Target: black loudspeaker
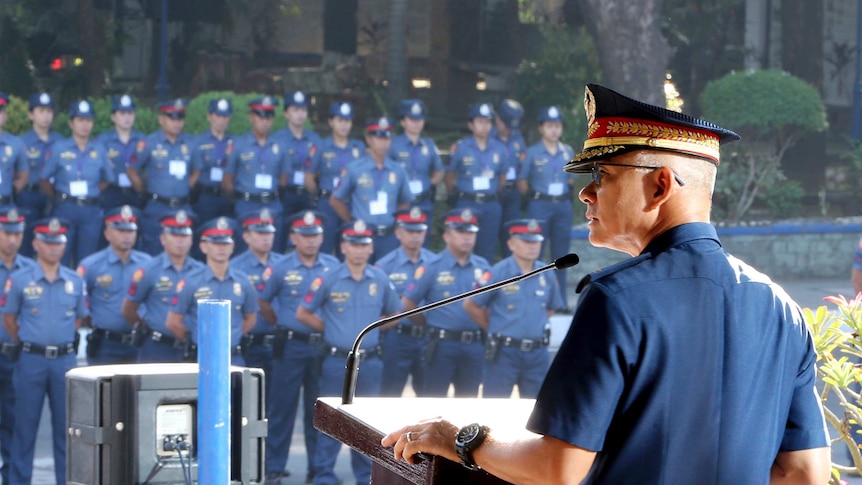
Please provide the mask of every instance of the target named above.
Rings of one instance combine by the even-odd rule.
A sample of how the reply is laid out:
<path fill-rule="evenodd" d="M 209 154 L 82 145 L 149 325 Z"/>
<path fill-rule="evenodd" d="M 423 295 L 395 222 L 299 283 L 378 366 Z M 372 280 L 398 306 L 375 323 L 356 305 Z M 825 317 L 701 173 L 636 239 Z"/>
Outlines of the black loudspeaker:
<path fill-rule="evenodd" d="M 194 364 L 136 364 L 82 367 L 71 370 L 66 374 L 67 444 L 67 482 L 71 485 L 132 485 L 146 483 L 150 485 L 182 484 L 188 482 L 186 475 L 197 484 L 197 408 L 207 404 L 198 402 L 198 366 Z M 262 484 L 265 480 L 264 459 L 264 440 L 267 428 L 265 412 L 264 375 L 262 370 L 239 367 L 230 367 L 231 396 L 231 484 L 244 485 Z"/>

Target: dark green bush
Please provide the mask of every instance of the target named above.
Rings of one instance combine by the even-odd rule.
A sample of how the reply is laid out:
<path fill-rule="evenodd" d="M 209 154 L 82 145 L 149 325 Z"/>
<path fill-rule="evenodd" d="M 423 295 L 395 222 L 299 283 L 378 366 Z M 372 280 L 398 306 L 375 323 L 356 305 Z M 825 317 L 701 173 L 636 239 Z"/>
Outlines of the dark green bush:
<path fill-rule="evenodd" d="M 237 135 L 248 132 L 251 128 L 248 118 L 248 103 L 253 99 L 265 95 L 258 93 L 237 94 L 231 91 L 203 93 L 190 100 L 186 112 L 185 132 L 197 134 L 203 132 L 209 128 L 207 120 L 208 107 L 211 99 L 226 98 L 231 99 L 233 104 L 233 113 L 227 132 Z M 272 127 L 272 133 L 286 126 L 286 121 L 283 115 L 283 101 L 279 95 L 279 104 L 276 108 L 276 113 Z"/>

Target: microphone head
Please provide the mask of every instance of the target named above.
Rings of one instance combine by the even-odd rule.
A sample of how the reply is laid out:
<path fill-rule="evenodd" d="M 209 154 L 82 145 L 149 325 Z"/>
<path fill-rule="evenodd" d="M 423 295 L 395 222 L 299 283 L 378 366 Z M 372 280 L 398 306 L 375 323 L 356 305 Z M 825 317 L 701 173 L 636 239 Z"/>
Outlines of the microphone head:
<path fill-rule="evenodd" d="M 579 258 L 576 253 L 571 253 L 554 260 L 555 269 L 565 269 L 577 265 L 579 262 Z"/>

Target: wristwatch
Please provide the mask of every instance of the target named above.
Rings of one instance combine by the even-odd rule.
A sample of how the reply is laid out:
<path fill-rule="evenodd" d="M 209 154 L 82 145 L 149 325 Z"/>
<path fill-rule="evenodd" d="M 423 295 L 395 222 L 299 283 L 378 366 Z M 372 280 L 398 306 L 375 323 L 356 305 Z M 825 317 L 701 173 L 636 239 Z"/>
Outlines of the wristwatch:
<path fill-rule="evenodd" d="M 457 455 L 462 461 L 462 465 L 470 470 L 477 470 L 480 468 L 475 462 L 472 457 L 472 452 L 478 448 L 485 440 L 489 431 L 489 427 L 473 423 L 460 429 L 455 438 L 455 446 Z"/>

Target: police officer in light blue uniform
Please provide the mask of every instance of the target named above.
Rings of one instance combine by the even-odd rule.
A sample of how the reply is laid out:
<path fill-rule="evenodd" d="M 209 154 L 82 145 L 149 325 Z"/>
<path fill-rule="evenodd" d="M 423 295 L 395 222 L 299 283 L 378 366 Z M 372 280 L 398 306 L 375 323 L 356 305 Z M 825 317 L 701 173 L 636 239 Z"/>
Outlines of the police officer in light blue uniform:
<path fill-rule="evenodd" d="M 528 149 L 521 163 L 518 178 L 519 189 L 528 200 L 527 217 L 542 220 L 543 233 L 546 241 L 543 246 L 549 246 L 551 260 L 569 253 L 573 217 L 572 196 L 578 175 L 565 172 L 561 168 L 575 155 L 572 147 L 560 141 L 563 118 L 561 108 L 554 106 L 541 108 L 537 119 L 542 139 Z M 555 273 L 562 295 L 563 300 L 567 308 L 566 281 L 567 270 L 559 269 Z"/>
<path fill-rule="evenodd" d="M 303 428 L 307 462 L 307 477 L 313 477 L 312 461 L 318 434 L 312 423 L 314 404 L 319 394 L 319 369 L 322 334 L 296 319 L 297 309 L 314 281 L 341 264 L 334 256 L 319 252 L 323 241 L 324 222 L 320 213 L 305 211 L 293 215 L 286 219 L 286 227 L 294 250 L 272 266 L 271 273 L 260 292 L 260 305 L 265 318 L 276 326 L 274 331 L 272 371 L 268 379 L 271 391 L 268 395 L 268 426 L 266 462 L 267 481 L 277 481 L 287 464 L 301 391 L 303 408 Z"/>
<path fill-rule="evenodd" d="M 356 336 L 367 325 L 383 316 L 395 313 L 402 307 L 397 294 L 384 271 L 367 264 L 372 252 L 372 232 L 361 219 L 343 226 L 341 248 L 345 258 L 344 263 L 322 276 L 316 278 L 298 309 L 297 318 L 313 329 L 323 332 L 324 345 L 320 381 L 320 395 L 325 396 L 341 395 L 345 360 Z M 379 330 L 373 330 L 366 335 L 358 356 L 362 369 L 357 381 L 357 395 L 377 397 L 380 393 L 382 366 L 380 359 Z M 338 481 L 333 469 L 341 446 L 340 442 L 319 432 L 313 460 L 314 466 L 313 484 L 318 485 L 335 485 Z M 356 451 L 351 451 L 351 464 L 357 484 L 366 484 L 371 482 L 370 459 Z"/>
<path fill-rule="evenodd" d="M 288 168 L 284 150 L 270 132 L 278 100 L 270 95 L 254 99 L 249 102 L 249 120 L 252 126 L 251 130 L 235 139 L 229 155 L 222 188 L 235 199 L 235 212 L 241 214 L 268 209 L 273 218 L 276 230 L 274 245 L 276 253 L 284 250 L 283 210 L 278 191 L 286 182 Z M 239 252 L 245 251 L 245 241 L 238 243 Z"/>
<path fill-rule="evenodd" d="M 102 193 L 101 207 L 106 211 L 125 205 L 138 208 L 142 207 L 142 201 L 139 194 L 134 191 L 126 171 L 139 142 L 145 138 L 144 134 L 133 129 L 135 119 L 136 107 L 134 99 L 130 95 L 112 96 L 111 103 L 111 119 L 114 125 L 114 129 L 100 134 L 97 138 L 98 142 L 105 146 L 111 167 L 117 178 L 115 183 L 107 187 Z"/>
<path fill-rule="evenodd" d="M 401 125 L 405 132 L 393 138 L 388 156 L 402 167 L 408 178 L 410 190 L 414 197 L 414 204 L 420 207 L 429 220 L 433 220 L 434 199 L 436 185 L 442 181 L 443 175 L 443 166 L 437 146 L 432 139 L 421 136 L 425 124 L 426 112 L 424 103 L 417 99 L 402 100 L 400 107 Z"/>
<path fill-rule="evenodd" d="M 405 173 L 398 164 L 387 158 L 391 142 L 392 128 L 391 122 L 385 116 L 373 120 L 366 125 L 365 140 L 368 147 L 368 154 L 361 159 L 348 165 L 341 179 L 330 198 L 330 203 L 335 211 L 343 221 L 363 220 L 374 233 L 374 253 L 371 260 L 389 253 L 399 245 L 393 233 L 395 210 L 408 208 L 413 199 Z"/>
<path fill-rule="evenodd" d="M 34 257 L 32 245 L 33 235 L 33 225 L 36 221 L 46 215 L 49 209 L 49 198 L 40 188 L 39 179 L 42 168 L 50 153 L 50 149 L 54 142 L 63 139 L 62 135 L 50 130 L 53 122 L 55 106 L 53 99 L 48 93 L 42 93 L 32 94 L 29 100 L 29 118 L 33 128 L 19 137 L 24 144 L 29 165 L 28 174 L 29 179 L 26 187 L 16 195 L 16 204 L 24 215 L 27 221 L 27 225 L 21 250 L 22 254 L 29 257 Z"/>
<path fill-rule="evenodd" d="M 145 197 L 146 201 L 141 221 L 141 236 L 140 249 L 151 255 L 157 255 L 163 250 L 159 243 L 160 221 L 182 209 L 187 213 L 191 211 L 189 203 L 191 152 L 193 141 L 189 135 L 183 132 L 186 105 L 182 98 L 159 104 L 159 114 L 158 118 L 161 129 L 155 132 L 139 143 L 127 169 L 127 174 L 137 192 Z"/>
<path fill-rule="evenodd" d="M 11 462 L 11 450 L 15 417 L 14 411 L 15 400 L 13 376 L 18 350 L 5 328 L 0 327 L 0 458 L 2 462 L 0 469 L 0 478 L 4 484 L 9 483 L 9 470 Z M 31 267 L 35 265 L 35 261 L 22 255 L 18 254 L 23 238 L 23 232 L 25 228 L 24 217 L 15 206 L 8 205 L 0 208 L 0 263 L 0 281 L 7 281 L 10 274 L 22 269 Z"/>
<path fill-rule="evenodd" d="M 192 217 L 181 209 L 175 213 L 167 216 L 161 221 L 162 229 L 160 241 L 165 250 L 134 272 L 122 308 L 122 314 L 130 326 L 145 336 L 139 352 L 139 363 L 163 362 L 182 362 L 189 356 L 190 344 L 183 336 L 172 333 L 166 325 L 167 315 L 176 292 L 176 284 L 203 264 L 188 256 L 192 240 Z M 143 320 L 138 312 L 141 303 L 146 306 L 146 313 Z M 192 322 L 185 321 L 190 327 Z"/>
<path fill-rule="evenodd" d="M 52 216 L 68 220 L 68 243 L 63 259 L 63 264 L 72 267 L 97 250 L 98 246 L 98 234 L 101 227 L 102 211 L 100 204 L 101 191 L 110 184 L 116 182 L 116 177 L 112 169 L 103 144 L 89 140 L 93 127 L 94 108 L 91 102 L 84 100 L 72 102 L 69 114 L 72 134 L 70 138 L 55 143 L 40 175 L 40 183 L 44 192 L 55 199 Z"/>
<path fill-rule="evenodd" d="M 522 218 L 522 195 L 516 187 L 516 181 L 519 163 L 523 156 L 526 146 L 524 138 L 520 130 L 520 126 L 524 115 L 524 109 L 518 101 L 511 99 L 505 99 L 499 106 L 491 136 L 504 144 L 509 151 L 508 164 L 506 171 L 506 181 L 501 191 L 500 204 L 501 202 L 503 224 L 500 229 L 500 236 L 501 252 L 504 258 L 510 255 L 507 244 L 508 236 L 504 227 L 506 221 Z"/>
<path fill-rule="evenodd" d="M 311 170 L 312 161 L 322 139 L 314 132 L 305 128 L 308 113 L 309 101 L 307 95 L 301 91 L 285 92 L 284 101 L 284 116 L 287 121 L 287 126 L 273 135 L 283 147 L 287 158 L 288 171 L 286 184 L 282 189 L 282 201 L 285 214 L 292 214 L 302 211 L 312 209 L 310 188 L 314 187 L 313 174 Z"/>
<path fill-rule="evenodd" d="M 77 331 L 83 318 L 88 315 L 83 280 L 72 270 L 60 264 L 66 241 L 67 228 L 57 217 L 36 222 L 34 244 L 37 255 L 37 264 L 15 271 L 7 280 L 2 302 L 3 325 L 13 341 L 19 344 L 20 353 L 14 370 L 15 406 L 15 420 L 11 459 L 10 484 L 31 483 L 36 438 L 45 398 L 48 397 L 51 419 L 55 483 L 65 485 L 66 471 L 66 392 L 65 374 L 76 366 Z"/>
<path fill-rule="evenodd" d="M 200 219 L 206 221 L 215 219 L 219 217 L 231 217 L 234 211 L 232 201 L 223 193 L 222 183 L 227 166 L 228 158 L 233 140 L 233 136 L 226 132 L 233 110 L 231 99 L 226 98 L 210 99 L 207 117 L 210 128 L 203 133 L 197 136 L 192 154 L 191 184 L 196 194 L 196 199 L 193 206 L 194 211 Z"/>
<path fill-rule="evenodd" d="M 285 256 L 272 251 L 275 231 L 274 221 L 268 209 L 246 213 L 239 219 L 243 229 L 242 236 L 247 246 L 248 250 L 232 258 L 231 267 L 247 274 L 252 285 L 258 293 L 262 292 L 265 285 L 272 275 L 272 267 Z M 267 322 L 258 311 L 255 325 L 246 335 L 242 344 L 245 362 L 248 367 L 260 368 L 264 370 L 266 376 L 271 376 L 272 356 L 272 346 L 274 330 L 274 325 Z M 266 387 L 266 395 L 270 397 L 271 379 L 267 378 L 265 383 Z"/>
<path fill-rule="evenodd" d="M 24 189 L 28 182 L 29 167 L 26 156 L 25 146 L 19 138 L 3 130 L 4 125 L 7 119 L 6 107 L 9 102 L 8 96 L 0 91 L 0 205 L 7 205 L 12 203 L 14 195 Z"/>
<path fill-rule="evenodd" d="M 456 397 L 476 397 L 482 379 L 484 350 L 483 345 L 483 331 L 462 306 L 453 304 L 428 311 L 424 316 L 429 336 L 424 353 L 425 361 L 424 384 L 419 396 L 443 397 L 447 395 L 450 384 L 454 384 Z M 402 298 L 406 311 L 415 308 L 422 302 L 435 302 L 486 285 L 490 278 L 490 266 L 485 259 L 472 253 L 479 230 L 478 219 L 471 209 L 454 209 L 444 216 L 445 227 L 443 237 L 446 247 L 434 260 L 427 265 L 413 287 L 406 290 Z M 420 316 L 416 321 L 422 321 L 424 317 Z"/>
<path fill-rule="evenodd" d="M 89 365 L 108 364 L 125 364 L 136 363 L 138 359 L 137 335 L 133 333 L 131 328 L 121 313 L 123 300 L 126 295 L 134 273 L 152 258 L 147 254 L 133 249 L 137 235 L 139 211 L 131 206 L 125 205 L 108 210 L 104 219 L 104 234 L 109 246 L 84 259 L 78 266 L 78 274 L 84 278 L 91 313 L 90 324 L 93 329 L 87 338 L 87 359 Z"/>
<path fill-rule="evenodd" d="M 196 361 L 196 348 L 199 343 L 200 330 L 198 326 L 208 322 L 198 321 L 198 299 L 212 299 L 230 301 L 231 307 L 230 329 L 231 365 L 245 366 L 240 344 L 243 337 L 255 324 L 258 309 L 257 292 L 252 286 L 247 274 L 230 266 L 230 257 L 234 248 L 232 221 L 227 218 L 222 217 L 204 224 L 201 228 L 201 248 L 206 257 L 206 264 L 193 271 L 177 284 L 176 294 L 172 299 L 166 325 L 179 339 L 190 339 L 192 353 L 195 357 L 192 361 Z M 188 326 L 183 320 L 195 322 Z"/>
<path fill-rule="evenodd" d="M 420 278 L 428 265 L 436 255 L 431 251 L 423 247 L 430 218 L 418 205 L 409 209 L 395 212 L 396 224 L 395 234 L 400 243 L 400 247 L 379 259 L 375 264 L 386 273 L 399 295 L 403 295 L 405 291 L 414 287 L 416 279 Z M 382 395 L 389 397 L 401 397 L 409 375 L 414 391 L 422 389 L 424 372 L 422 359 L 423 349 L 427 339 L 425 327 L 405 318 L 399 321 L 397 325 L 384 331 L 382 336 L 384 343 L 382 387 Z"/>
<path fill-rule="evenodd" d="M 338 185 L 348 165 L 365 155 L 366 147 L 362 142 L 349 138 L 354 113 L 352 103 L 346 102 L 335 102 L 330 105 L 329 124 L 332 130 L 331 136 L 323 139 L 312 161 L 311 171 L 315 174 L 312 189 L 313 193 L 317 193 L 317 201 L 313 203 L 317 211 L 324 215 L 324 240 L 320 251 L 327 254 L 333 254 L 335 249 L 341 220 L 330 204 L 330 196 Z"/>
<path fill-rule="evenodd" d="M 445 182 L 451 202 L 455 201 L 454 206 L 459 209 L 470 208 L 480 221 L 480 228 L 475 250 L 476 254 L 491 262 L 494 258 L 502 220 L 502 207 L 499 200 L 500 188 L 505 185 L 505 176 L 510 165 L 508 148 L 499 141 L 488 136 L 495 116 L 493 108 L 488 102 L 470 106 L 468 124 L 473 136 L 461 139 L 450 149 L 450 162 L 446 169 Z"/>
<path fill-rule="evenodd" d="M 555 309 L 563 307 L 563 301 L 555 278 L 542 274 L 502 288 L 472 297 L 464 302 L 464 308 L 487 332 L 483 387 L 483 398 L 509 398 L 517 383 L 520 398 L 536 398 L 550 363 L 547 347 L 549 342 L 549 319 Z M 491 284 L 529 272 L 544 266 L 538 259 L 541 253 L 542 228 L 536 219 L 519 219 L 506 223 L 506 230 L 509 235 L 508 245 L 512 255 L 496 264 L 491 270 Z"/>

